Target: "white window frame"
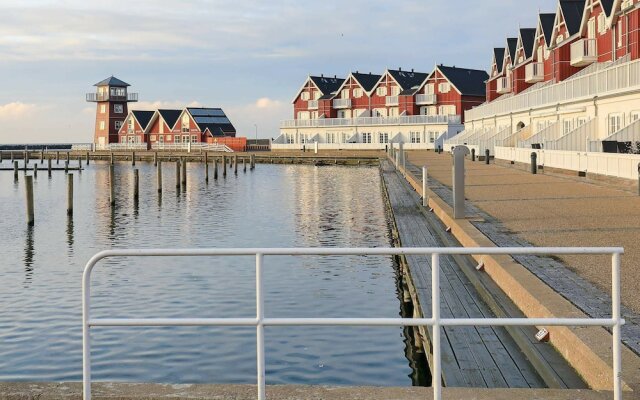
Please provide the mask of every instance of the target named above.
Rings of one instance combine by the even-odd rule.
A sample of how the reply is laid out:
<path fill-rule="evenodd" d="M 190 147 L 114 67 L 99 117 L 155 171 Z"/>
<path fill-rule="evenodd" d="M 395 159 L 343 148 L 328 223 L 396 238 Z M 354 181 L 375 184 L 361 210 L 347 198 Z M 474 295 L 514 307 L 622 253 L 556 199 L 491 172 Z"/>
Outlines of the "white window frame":
<path fill-rule="evenodd" d="M 389 142 L 389 134 L 386 132 L 379 132 L 378 136 L 379 140 L 379 143 L 386 144 L 390 143 Z"/>
<path fill-rule="evenodd" d="M 621 48 L 623 45 L 623 35 L 622 24 L 623 22 L 621 18 L 618 22 L 617 27 L 617 48 Z"/>
<path fill-rule="evenodd" d="M 194 144 L 192 143 L 196 143 L 200 142 L 198 140 L 198 135 L 191 135 L 191 143 Z"/>
<path fill-rule="evenodd" d="M 410 142 L 413 143 L 417 144 L 421 143 L 421 136 L 420 132 L 415 131 L 411 131 L 410 134 Z"/>
<path fill-rule="evenodd" d="M 341 92 L 341 99 L 349 99 L 350 94 L 350 90 L 347 88 L 348 89 L 343 89 Z"/>
<path fill-rule="evenodd" d="M 127 132 L 130 133 L 134 133 L 135 129 L 135 126 L 133 118 L 130 118 L 128 121 L 128 127 Z"/>
<path fill-rule="evenodd" d="M 372 134 L 369 132 L 365 132 L 367 133 L 362 133 L 362 143 L 372 143 Z"/>
<path fill-rule="evenodd" d="M 106 127 L 105 121 L 100 121 L 99 124 L 99 130 L 105 130 L 105 125 Z"/>
<path fill-rule="evenodd" d="M 622 113 L 613 113 L 608 115 L 608 119 L 607 127 L 609 135 L 615 134 L 616 133 L 621 130 L 624 126 L 624 114 Z"/>
<path fill-rule="evenodd" d="M 354 88 L 353 91 L 353 97 L 356 98 L 361 98 L 363 95 L 363 90 L 360 88 Z"/>
<path fill-rule="evenodd" d="M 301 99 L 304 101 L 308 101 L 310 98 L 310 93 L 307 91 L 303 91 L 301 95 Z"/>
<path fill-rule="evenodd" d="M 630 114 L 630 123 L 632 123 L 640 119 L 640 111 L 631 111 Z"/>
<path fill-rule="evenodd" d="M 386 96 L 387 94 L 387 88 L 383 86 L 376 88 L 376 92 L 377 96 Z"/>
<path fill-rule="evenodd" d="M 432 83 L 430 83 L 425 86 L 425 94 L 434 94 L 435 92 L 435 85 Z"/>
<path fill-rule="evenodd" d="M 124 112 L 124 108 L 122 104 L 114 104 L 114 113 L 118 114 L 122 114 Z"/>
<path fill-rule="evenodd" d="M 568 118 L 563 120 L 563 134 L 565 135 L 569 133 L 574 130 L 574 121 L 572 118 Z"/>
<path fill-rule="evenodd" d="M 438 86 L 438 91 L 441 93 L 446 93 L 450 92 L 451 88 L 451 86 L 449 82 L 440 82 Z"/>
<path fill-rule="evenodd" d="M 398 86 L 392 86 L 391 89 L 391 96 L 398 96 L 400 93 L 400 87 Z"/>
<path fill-rule="evenodd" d="M 314 94 L 314 100 L 319 100 L 321 96 L 322 95 L 320 91 L 315 91 Z"/>
<path fill-rule="evenodd" d="M 100 113 L 102 114 L 106 113 L 106 105 L 104 104 L 103 103 L 100 107 Z"/>
<path fill-rule="evenodd" d="M 158 135 L 158 142 L 160 143 L 164 143 L 164 135 Z"/>
<path fill-rule="evenodd" d="M 115 130 L 119 132 L 121 128 L 122 127 L 124 122 L 122 121 L 116 121 L 114 122 Z"/>

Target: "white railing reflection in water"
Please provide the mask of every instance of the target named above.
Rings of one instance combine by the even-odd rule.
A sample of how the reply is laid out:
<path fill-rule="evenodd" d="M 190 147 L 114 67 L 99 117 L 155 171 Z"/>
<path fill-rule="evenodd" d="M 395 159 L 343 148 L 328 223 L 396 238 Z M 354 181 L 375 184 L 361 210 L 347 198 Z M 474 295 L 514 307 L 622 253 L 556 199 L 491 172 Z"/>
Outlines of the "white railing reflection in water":
<path fill-rule="evenodd" d="M 83 400 L 91 400 L 91 352 L 90 327 L 124 326 L 256 326 L 257 346 L 257 374 L 258 400 L 266 399 L 264 332 L 264 326 L 358 326 L 381 327 L 432 326 L 432 352 L 433 399 L 440 400 L 442 391 L 441 348 L 441 328 L 448 326 L 599 326 L 612 328 L 613 338 L 613 388 L 615 400 L 622 400 L 621 361 L 621 326 L 625 324 L 620 313 L 620 260 L 624 250 L 620 248 L 519 248 L 328 248 L 184 249 L 149 249 L 109 250 L 98 253 L 89 260 L 83 272 L 82 289 L 83 371 Z M 565 255 L 603 255 L 612 255 L 612 318 L 463 318 L 453 319 L 440 317 L 440 255 Z M 263 277 L 265 256 L 366 256 L 425 255 L 431 254 L 432 290 L 432 318 L 266 318 L 264 307 L 264 282 Z M 117 319 L 107 318 L 93 319 L 90 314 L 91 284 L 91 274 L 98 261 L 112 257 L 189 257 L 216 256 L 220 257 L 254 256 L 256 260 L 256 318 L 135 318 Z"/>

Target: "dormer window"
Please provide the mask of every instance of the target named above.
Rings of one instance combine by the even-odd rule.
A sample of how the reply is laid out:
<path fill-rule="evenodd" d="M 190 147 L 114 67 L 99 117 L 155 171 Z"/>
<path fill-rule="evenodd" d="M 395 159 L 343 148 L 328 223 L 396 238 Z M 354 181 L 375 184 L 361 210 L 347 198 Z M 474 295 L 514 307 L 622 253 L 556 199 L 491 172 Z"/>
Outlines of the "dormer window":
<path fill-rule="evenodd" d="M 190 130 L 189 121 L 190 123 L 188 114 L 184 113 L 182 119 L 182 132 L 184 133 L 188 133 Z"/>

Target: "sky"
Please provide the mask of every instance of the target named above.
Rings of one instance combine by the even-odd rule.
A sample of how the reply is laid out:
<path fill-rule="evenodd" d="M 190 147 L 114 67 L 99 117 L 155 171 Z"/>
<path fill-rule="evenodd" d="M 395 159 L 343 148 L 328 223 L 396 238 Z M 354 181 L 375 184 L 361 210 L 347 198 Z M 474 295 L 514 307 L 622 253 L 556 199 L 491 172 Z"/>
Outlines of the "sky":
<path fill-rule="evenodd" d="M 346 77 L 350 71 L 382 73 L 388 67 L 430 72 L 436 64 L 489 70 L 493 47 L 503 47 L 506 37 L 516 37 L 518 28 L 535 27 L 537 12 L 555 12 L 556 0 L 393 0 L 325 0 L 318 2 L 283 0 L 108 0 L 1 0 L 0 8 L 3 21 L 0 27 L 0 143 L 87 143 L 93 140 L 96 105 L 85 101 L 85 93 L 96 91 L 92 84 L 112 75 L 131 84 L 130 92 L 140 93 L 135 109 L 180 108 L 187 106 L 222 107 L 235 125 L 239 136 L 255 137 L 256 124 L 259 138 L 276 138 L 281 120 L 293 118 L 292 100 L 309 74 Z"/>

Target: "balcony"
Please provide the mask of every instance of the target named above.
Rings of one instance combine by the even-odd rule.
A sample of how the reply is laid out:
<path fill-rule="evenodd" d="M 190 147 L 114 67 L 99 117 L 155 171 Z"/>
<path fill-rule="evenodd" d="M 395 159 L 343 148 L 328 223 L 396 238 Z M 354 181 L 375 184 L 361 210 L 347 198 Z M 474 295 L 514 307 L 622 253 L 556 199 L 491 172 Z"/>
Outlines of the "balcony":
<path fill-rule="evenodd" d="M 416 104 L 419 105 L 432 105 L 436 104 L 436 95 L 434 94 L 420 94 L 416 96 Z"/>
<path fill-rule="evenodd" d="M 398 106 L 399 104 L 399 96 L 387 96 L 385 102 L 386 106 Z"/>
<path fill-rule="evenodd" d="M 380 117 L 337 118 L 324 118 L 303 120 L 301 119 L 283 121 L 280 128 L 305 128 L 328 127 L 370 126 L 391 125 L 393 126 L 402 125 L 427 125 L 431 124 L 436 125 L 461 124 L 461 120 L 460 115 L 433 115 L 427 116 L 418 115 L 414 116 Z"/>
<path fill-rule="evenodd" d="M 536 62 L 538 63 L 533 63 L 526 65 L 525 70 L 525 83 L 536 83 L 544 81 L 544 64 L 540 62 Z"/>
<path fill-rule="evenodd" d="M 317 110 L 318 108 L 318 100 L 309 100 L 308 103 L 308 109 L 311 110 Z"/>
<path fill-rule="evenodd" d="M 499 94 L 506 94 L 511 92 L 511 86 L 509 78 L 505 77 L 501 78 L 497 78 L 497 87 L 496 92 Z"/>
<path fill-rule="evenodd" d="M 350 108 L 351 106 L 351 99 L 334 99 L 333 102 L 333 108 L 336 109 Z"/>
<path fill-rule="evenodd" d="M 575 67 L 583 67 L 591 64 L 597 61 L 598 57 L 597 50 L 597 43 L 596 39 L 583 39 L 571 44 L 571 65 Z"/>
<path fill-rule="evenodd" d="M 111 95 L 108 93 L 86 93 L 86 102 L 98 102 L 113 101 L 134 102 L 138 102 L 138 93 L 129 93 L 126 95 Z"/>

